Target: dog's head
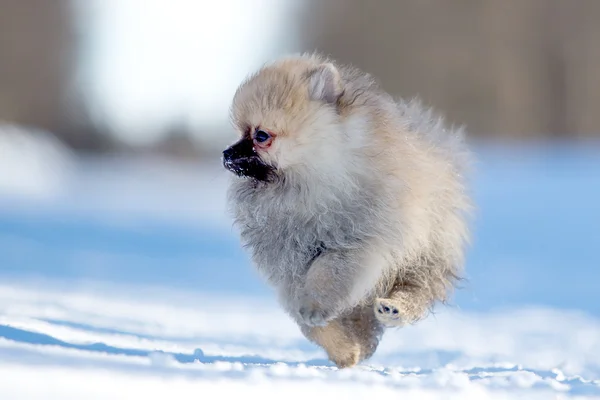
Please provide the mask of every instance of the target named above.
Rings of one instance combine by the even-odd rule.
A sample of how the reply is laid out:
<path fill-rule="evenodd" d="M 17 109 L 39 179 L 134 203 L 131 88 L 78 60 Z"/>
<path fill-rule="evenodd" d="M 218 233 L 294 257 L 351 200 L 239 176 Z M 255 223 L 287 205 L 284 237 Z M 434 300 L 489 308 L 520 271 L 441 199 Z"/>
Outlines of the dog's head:
<path fill-rule="evenodd" d="M 241 84 L 234 97 L 231 109 L 232 121 L 240 136 L 238 141 L 223 151 L 223 165 L 237 175 L 267 182 L 276 175 L 282 175 L 291 170 L 304 174 L 318 173 L 324 175 L 331 175 L 336 168 L 342 168 L 338 158 L 343 157 L 342 149 L 344 140 L 337 102 L 343 91 L 340 75 L 336 67 L 315 57 L 291 57 L 264 67 Z"/>

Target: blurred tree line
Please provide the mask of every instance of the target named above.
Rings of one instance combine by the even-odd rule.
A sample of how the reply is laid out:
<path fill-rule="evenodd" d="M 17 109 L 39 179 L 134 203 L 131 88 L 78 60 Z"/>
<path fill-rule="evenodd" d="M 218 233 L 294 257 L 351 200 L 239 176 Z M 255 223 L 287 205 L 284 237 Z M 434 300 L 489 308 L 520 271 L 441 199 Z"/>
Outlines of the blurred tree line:
<path fill-rule="evenodd" d="M 311 9 L 307 16 L 314 26 L 306 31 L 308 45 L 318 47 L 345 61 L 350 61 L 378 76 L 386 89 L 395 94 L 406 96 L 418 95 L 426 102 L 444 110 L 453 122 L 467 124 L 472 135 L 527 137 L 576 137 L 599 136 L 600 129 L 600 0 L 422 0 L 408 1 L 386 0 L 311 0 Z"/>
<path fill-rule="evenodd" d="M 411 97 L 417 95 L 426 103 L 443 111 L 452 123 L 465 124 L 473 137 L 516 138 L 581 138 L 600 137 L 600 0 L 305 0 L 304 12 L 297 17 L 301 34 L 301 50 L 319 49 L 341 61 L 352 63 L 374 74 L 386 89 L 396 96 Z M 37 126 L 55 133 L 70 146 L 83 150 L 104 150 L 120 147 L 116 140 L 91 122 L 78 99 L 73 97 L 75 51 L 79 39 L 69 0 L 0 0 L 0 120 Z M 185 133 L 174 130 L 160 147 L 180 153 L 189 148 Z"/>

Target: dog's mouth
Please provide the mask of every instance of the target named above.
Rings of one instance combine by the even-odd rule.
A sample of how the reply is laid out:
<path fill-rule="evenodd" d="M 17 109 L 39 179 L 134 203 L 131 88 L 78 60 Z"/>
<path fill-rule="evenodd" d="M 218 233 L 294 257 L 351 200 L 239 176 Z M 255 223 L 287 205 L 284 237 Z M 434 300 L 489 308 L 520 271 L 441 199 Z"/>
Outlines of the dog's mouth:
<path fill-rule="evenodd" d="M 264 162 L 256 152 L 250 139 L 244 138 L 223 151 L 223 166 L 237 176 L 251 178 L 261 181 L 268 181 L 274 172 L 274 168 Z"/>
<path fill-rule="evenodd" d="M 242 157 L 234 159 L 228 158 L 223 158 L 223 166 L 228 170 L 235 174 L 237 177 L 251 178 L 262 181 L 269 181 L 274 171 L 272 167 L 266 164 L 257 156 L 252 156 L 248 157 Z"/>

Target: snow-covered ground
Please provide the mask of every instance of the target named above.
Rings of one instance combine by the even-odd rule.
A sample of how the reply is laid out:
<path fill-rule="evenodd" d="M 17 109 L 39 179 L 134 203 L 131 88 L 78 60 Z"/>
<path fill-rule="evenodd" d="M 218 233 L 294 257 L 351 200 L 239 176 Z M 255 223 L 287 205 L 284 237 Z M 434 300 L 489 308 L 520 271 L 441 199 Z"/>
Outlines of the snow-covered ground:
<path fill-rule="evenodd" d="M 600 397 L 600 261 L 596 251 L 600 243 L 600 151 L 591 147 L 577 149 L 567 146 L 541 148 L 477 147 L 479 163 L 472 187 L 479 207 L 473 246 L 468 257 L 468 280 L 451 306 L 438 309 L 436 313 L 416 326 L 388 331 L 375 357 L 355 369 L 339 371 L 331 365 L 321 350 L 306 341 L 274 301 L 272 294 L 253 271 L 225 212 L 224 192 L 228 175 L 217 162 L 183 163 L 157 159 L 75 158 L 48 141 L 28 140 L 6 130 L 0 135 L 0 399 L 94 399 L 225 398 L 256 395 L 266 398 L 303 398 L 308 395 L 363 399 L 386 394 L 405 399 L 563 399 Z"/>

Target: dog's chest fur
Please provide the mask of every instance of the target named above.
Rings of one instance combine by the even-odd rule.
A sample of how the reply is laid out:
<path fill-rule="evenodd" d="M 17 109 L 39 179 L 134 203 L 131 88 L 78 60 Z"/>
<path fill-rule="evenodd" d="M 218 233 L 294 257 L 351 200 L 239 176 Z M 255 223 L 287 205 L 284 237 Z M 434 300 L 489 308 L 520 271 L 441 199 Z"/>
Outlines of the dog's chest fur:
<path fill-rule="evenodd" d="M 243 242 L 251 251 L 253 262 L 272 285 L 277 286 L 292 284 L 298 279 L 302 279 L 314 259 L 324 252 L 359 248 L 371 237 L 376 236 L 375 227 L 381 225 L 377 220 L 381 217 L 380 208 L 370 190 L 358 190 L 350 196 L 346 193 L 335 193 L 335 189 L 328 191 L 326 196 L 319 197 L 307 192 L 308 188 L 284 182 L 259 183 L 246 179 L 240 179 L 235 181 L 231 188 L 229 197 L 232 202 L 234 217 Z"/>

